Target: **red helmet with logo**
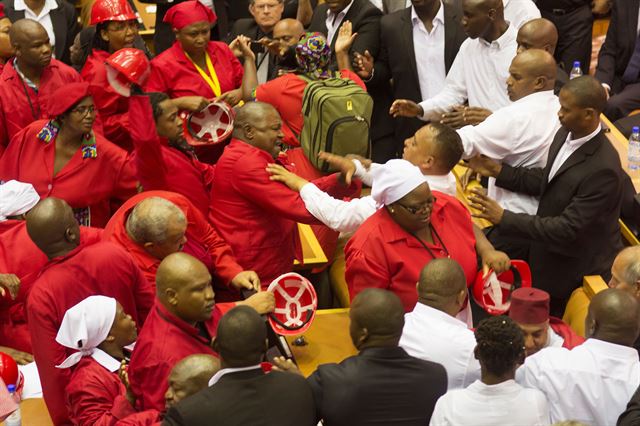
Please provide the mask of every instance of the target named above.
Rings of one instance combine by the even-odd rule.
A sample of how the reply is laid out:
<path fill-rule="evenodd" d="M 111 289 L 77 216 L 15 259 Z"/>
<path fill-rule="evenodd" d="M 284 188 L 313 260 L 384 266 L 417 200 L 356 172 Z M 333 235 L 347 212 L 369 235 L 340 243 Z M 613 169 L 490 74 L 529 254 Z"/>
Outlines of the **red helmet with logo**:
<path fill-rule="evenodd" d="M 193 146 L 206 145 L 213 145 L 224 141 L 230 136 L 233 130 L 233 124 L 235 116 L 235 111 L 227 102 L 216 101 L 211 103 L 200 111 L 192 113 L 182 112 L 180 116 L 183 120 L 183 134 L 187 143 Z"/>
<path fill-rule="evenodd" d="M 317 298 L 315 290 L 312 284 L 304 277 L 296 273 L 287 273 L 277 277 L 269 286 L 267 290 L 273 292 L 275 299 L 275 308 L 273 313 L 269 314 L 268 321 L 275 332 L 282 335 L 295 335 L 303 333 L 309 328 L 315 316 L 315 312 L 317 308 Z"/>
<path fill-rule="evenodd" d="M 124 48 L 117 51 L 107 58 L 106 62 L 107 78 L 114 91 L 124 96 L 129 96 L 130 92 L 131 84 L 144 85 L 150 74 L 150 63 L 144 52 L 138 49 L 132 48 Z"/>
<path fill-rule="evenodd" d="M 137 19 L 136 15 L 128 1 L 129 0 L 96 0 L 92 7 L 90 25 L 95 25 L 109 21 L 125 21 Z"/>
<path fill-rule="evenodd" d="M 507 312 L 510 306 L 510 300 L 511 292 L 520 287 L 532 287 L 531 272 L 529 266 L 525 261 L 519 260 L 512 260 L 510 269 L 498 275 L 491 269 L 485 278 L 482 271 L 478 272 L 476 279 L 473 285 L 473 296 L 476 303 L 487 312 L 492 315 L 501 315 Z"/>
<path fill-rule="evenodd" d="M 0 352 L 0 377 L 4 381 L 5 385 L 18 385 L 19 373 L 17 364 L 13 358 L 4 352 Z"/>

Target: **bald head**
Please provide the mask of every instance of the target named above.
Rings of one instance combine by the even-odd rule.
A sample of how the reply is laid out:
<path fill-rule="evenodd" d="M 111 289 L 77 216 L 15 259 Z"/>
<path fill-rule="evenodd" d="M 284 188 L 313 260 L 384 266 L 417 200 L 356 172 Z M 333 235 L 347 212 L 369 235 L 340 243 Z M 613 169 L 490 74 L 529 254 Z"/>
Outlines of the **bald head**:
<path fill-rule="evenodd" d="M 611 289 L 602 291 L 594 296 L 591 301 L 589 308 L 585 326 L 588 337 L 591 337 L 608 342 L 622 345 L 631 346 L 636 340 L 640 332 L 640 310 L 638 301 L 629 293 L 619 289 Z"/>
<path fill-rule="evenodd" d="M 29 19 L 20 19 L 13 23 L 12 27 L 10 28 L 9 35 L 11 43 L 15 48 L 23 45 L 29 40 L 34 37 L 46 35 L 46 30 L 39 22 Z"/>
<path fill-rule="evenodd" d="M 214 342 L 214 348 L 220 355 L 224 368 L 235 367 L 233 368 L 251 366 L 259 363 L 266 349 L 266 341 L 267 337 L 266 328 L 266 324 L 259 314 L 253 308 L 246 306 L 236 306 L 225 314 L 220 321 L 218 327 L 215 341 Z"/>
<path fill-rule="evenodd" d="M 168 379 L 168 388 L 165 394 L 165 401 L 167 409 L 184 399 L 206 388 L 211 377 L 220 370 L 220 363 L 219 359 L 211 355 L 201 354 L 194 354 L 186 357 L 179 361 L 172 369 Z"/>
<path fill-rule="evenodd" d="M 611 279 L 609 283 L 609 287 L 622 289 L 632 294 L 640 301 L 640 246 L 631 246 L 622 250 L 615 258 L 611 270 Z"/>
<path fill-rule="evenodd" d="M 400 338 L 404 324 L 404 308 L 398 296 L 389 291 L 375 288 L 368 288 L 359 293 L 352 301 L 350 312 L 350 332 L 353 343 L 359 349 L 375 346 L 396 346 Z"/>
<path fill-rule="evenodd" d="M 47 32 L 41 24 L 35 21 L 27 19 L 23 19 L 15 22 L 12 26 L 9 33 L 11 43 L 15 50 L 15 55 L 22 71 L 26 73 L 40 73 L 44 67 L 48 66 L 51 60 L 52 54 L 51 46 Z"/>
<path fill-rule="evenodd" d="M 247 102 L 238 112 L 234 121 L 234 129 L 233 136 L 249 144 L 270 154 L 273 158 L 277 158 L 280 151 L 280 147 L 278 143 L 284 136 L 282 132 L 282 121 L 278 112 L 272 105 L 261 102 Z"/>
<path fill-rule="evenodd" d="M 245 127 L 255 125 L 260 126 L 267 115 L 275 113 L 278 114 L 276 109 L 270 104 L 262 102 L 248 102 L 239 109 L 234 120 L 234 137 L 240 138 L 245 135 Z M 239 136 L 235 136 L 237 132 Z"/>
<path fill-rule="evenodd" d="M 461 22 L 467 36 L 472 39 L 481 38 L 489 42 L 496 40 L 507 29 L 507 25 L 504 19 L 504 8 L 502 0 L 463 0 L 462 4 L 463 12 L 463 16 Z"/>
<path fill-rule="evenodd" d="M 507 80 L 507 89 L 510 100 L 516 101 L 535 92 L 553 90 L 555 83 L 557 68 L 554 58 L 546 51 L 539 49 L 530 49 L 517 54 L 513 60 L 509 68 L 510 77 Z"/>
<path fill-rule="evenodd" d="M 282 48 L 295 46 L 304 32 L 304 27 L 302 23 L 295 19 L 281 19 L 274 27 L 272 37 L 275 41 L 279 42 Z"/>
<path fill-rule="evenodd" d="M 530 49 L 539 49 L 544 50 L 553 55 L 558 41 L 558 33 L 554 24 L 548 20 L 543 18 L 539 18 L 528 21 L 520 28 L 517 35 L 518 53 Z"/>
<path fill-rule="evenodd" d="M 76 221 L 71 208 L 64 200 L 53 198 L 47 198 L 40 201 L 26 216 L 26 224 L 28 235 L 34 243 L 49 259 L 66 254 L 76 248 L 80 243 L 80 236 L 78 223 Z"/>
<path fill-rule="evenodd" d="M 459 311 L 460 306 L 464 300 L 466 295 L 466 278 L 463 269 L 455 260 L 449 258 L 433 259 L 422 269 L 417 287 L 418 291 L 419 302 L 445 312 L 453 316 Z"/>
<path fill-rule="evenodd" d="M 194 257 L 186 253 L 178 252 L 165 257 L 159 266 L 156 275 L 156 284 L 158 296 L 165 293 L 167 289 L 171 289 L 178 290 L 192 282 L 195 277 L 207 275 L 210 279 L 210 275 L 205 265 L 200 261 Z"/>

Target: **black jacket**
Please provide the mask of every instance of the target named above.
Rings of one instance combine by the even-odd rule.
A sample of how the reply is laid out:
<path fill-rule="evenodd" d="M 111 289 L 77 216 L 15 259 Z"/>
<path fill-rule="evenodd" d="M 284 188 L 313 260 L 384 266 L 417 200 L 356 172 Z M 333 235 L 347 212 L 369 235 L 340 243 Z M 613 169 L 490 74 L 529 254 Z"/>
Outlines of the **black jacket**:
<path fill-rule="evenodd" d="M 254 40 L 258 40 L 264 37 L 272 38 L 272 33 L 267 34 L 263 32 L 253 18 L 244 18 L 236 21 L 233 26 L 230 34 L 227 40 L 227 43 L 231 43 L 238 35 L 244 35 Z M 268 69 L 267 80 L 271 80 L 277 77 L 277 65 L 274 56 L 270 54 L 261 60 L 269 60 Z M 256 68 L 260 68 L 260 64 L 257 60 L 257 54 L 265 51 L 259 44 L 252 44 L 251 47 L 256 55 Z"/>

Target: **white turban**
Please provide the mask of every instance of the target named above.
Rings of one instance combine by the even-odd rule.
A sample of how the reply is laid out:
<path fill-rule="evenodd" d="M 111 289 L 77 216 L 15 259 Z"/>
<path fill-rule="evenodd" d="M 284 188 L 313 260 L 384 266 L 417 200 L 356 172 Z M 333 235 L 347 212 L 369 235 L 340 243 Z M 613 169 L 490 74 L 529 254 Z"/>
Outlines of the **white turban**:
<path fill-rule="evenodd" d="M 66 311 L 56 338 L 57 343 L 69 348 L 79 350 L 79 352 L 72 354 L 56 367 L 61 368 L 68 368 L 78 363 L 83 356 L 89 356 L 93 354 L 97 346 L 101 344 L 108 336 L 115 319 L 116 311 L 116 299 L 104 296 L 90 296 Z"/>
<path fill-rule="evenodd" d="M 385 164 L 372 166 L 371 173 L 373 183 L 371 193 L 372 198 L 375 200 L 378 207 L 388 205 L 402 198 L 427 180 L 419 168 L 408 161 L 400 159 L 394 159 L 386 162 Z"/>
<path fill-rule="evenodd" d="M 0 185 L 0 221 L 4 221 L 10 216 L 15 216 L 23 214 L 27 212 L 36 205 L 40 198 L 38 194 L 31 184 L 19 182 L 14 179 Z"/>

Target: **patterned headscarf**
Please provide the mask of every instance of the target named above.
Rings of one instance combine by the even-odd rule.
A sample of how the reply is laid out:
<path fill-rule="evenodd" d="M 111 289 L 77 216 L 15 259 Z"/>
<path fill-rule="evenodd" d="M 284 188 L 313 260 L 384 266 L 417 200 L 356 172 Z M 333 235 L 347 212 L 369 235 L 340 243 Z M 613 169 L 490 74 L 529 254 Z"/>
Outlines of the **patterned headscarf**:
<path fill-rule="evenodd" d="M 314 79 L 330 77 L 327 68 L 331 58 L 331 49 L 324 35 L 318 32 L 307 32 L 302 37 L 295 48 L 299 72 L 305 74 Z"/>

